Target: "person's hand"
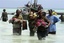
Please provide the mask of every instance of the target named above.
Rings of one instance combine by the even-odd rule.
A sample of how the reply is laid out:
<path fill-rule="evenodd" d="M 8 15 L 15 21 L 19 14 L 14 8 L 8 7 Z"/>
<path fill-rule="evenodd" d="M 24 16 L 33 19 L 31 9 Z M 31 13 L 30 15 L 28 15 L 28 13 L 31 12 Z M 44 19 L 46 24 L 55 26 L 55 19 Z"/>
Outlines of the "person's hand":
<path fill-rule="evenodd" d="M 46 25 L 45 28 L 49 27 L 50 26 Z"/>
<path fill-rule="evenodd" d="M 19 19 L 15 19 L 15 22 L 21 21 Z"/>

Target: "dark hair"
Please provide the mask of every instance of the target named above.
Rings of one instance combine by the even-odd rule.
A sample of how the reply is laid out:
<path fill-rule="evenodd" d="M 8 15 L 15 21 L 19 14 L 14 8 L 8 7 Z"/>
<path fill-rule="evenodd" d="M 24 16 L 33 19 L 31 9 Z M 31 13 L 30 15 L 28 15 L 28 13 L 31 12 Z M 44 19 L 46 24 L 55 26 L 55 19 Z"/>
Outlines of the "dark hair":
<path fill-rule="evenodd" d="M 52 15 L 52 11 L 53 12 L 51 8 L 49 11 L 48 9 L 49 15 Z"/>
<path fill-rule="evenodd" d="M 54 11 L 51 9 L 47 11 L 52 12 Z"/>
<path fill-rule="evenodd" d="M 6 10 L 7 9 L 3 9 L 4 13 Z"/>
<path fill-rule="evenodd" d="M 17 8 L 16 12 L 17 14 L 19 10 Z"/>
<path fill-rule="evenodd" d="M 46 12 L 42 12 L 42 16 L 46 16 Z"/>
<path fill-rule="evenodd" d="M 40 5 L 39 4 L 38 10 L 40 10 L 44 8 Z"/>
<path fill-rule="evenodd" d="M 19 15 L 19 10 L 17 8 L 16 13 L 16 17 L 20 16 Z"/>

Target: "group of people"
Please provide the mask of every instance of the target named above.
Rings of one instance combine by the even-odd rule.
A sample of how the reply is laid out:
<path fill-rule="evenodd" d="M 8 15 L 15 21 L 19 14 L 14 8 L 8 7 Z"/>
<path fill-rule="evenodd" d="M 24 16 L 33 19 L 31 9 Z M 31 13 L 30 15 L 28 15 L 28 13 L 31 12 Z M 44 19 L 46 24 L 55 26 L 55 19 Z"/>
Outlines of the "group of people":
<path fill-rule="evenodd" d="M 48 34 L 56 34 L 56 23 L 60 20 L 52 14 L 52 10 L 51 9 L 47 11 L 50 13 L 46 16 L 46 12 L 45 12 L 40 9 L 39 8 L 37 12 L 33 11 L 35 10 L 30 10 L 28 14 L 28 18 L 27 16 L 29 25 L 30 36 L 34 36 L 36 32 L 37 34 L 37 36 L 39 40 L 42 40 L 42 38 L 45 39 L 47 35 L 48 37 Z M 9 20 L 10 21 L 8 22 L 13 24 L 13 34 L 17 34 L 21 35 L 21 31 L 22 31 L 21 27 L 23 27 L 24 23 L 23 22 L 24 20 L 22 15 L 22 11 L 21 11 L 17 9 L 16 12 L 16 14 Z M 7 21 L 7 17 L 8 19 L 7 14 L 5 11 L 5 9 L 3 10 L 4 12 L 2 14 L 2 20 L 4 21 Z M 6 20 L 3 19 L 4 18 L 5 18 L 3 15 L 7 15 L 6 16 Z"/>
<path fill-rule="evenodd" d="M 31 11 L 28 17 L 30 18 L 28 19 L 30 31 L 30 36 L 34 36 L 35 31 L 33 30 L 37 30 L 37 36 L 40 41 L 41 39 L 46 37 L 47 36 L 49 35 L 47 34 L 56 34 L 56 23 L 60 20 L 52 14 L 52 10 L 51 9 L 47 11 L 50 13 L 46 16 L 46 12 L 43 12 L 43 11 L 39 9 L 39 11 L 37 13 L 33 11 Z"/>

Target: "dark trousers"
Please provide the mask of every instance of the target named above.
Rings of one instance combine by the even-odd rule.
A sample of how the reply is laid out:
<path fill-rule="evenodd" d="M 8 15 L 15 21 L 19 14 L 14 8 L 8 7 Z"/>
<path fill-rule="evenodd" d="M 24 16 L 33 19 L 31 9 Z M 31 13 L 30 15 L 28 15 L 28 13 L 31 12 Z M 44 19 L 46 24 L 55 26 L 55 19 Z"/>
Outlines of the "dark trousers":
<path fill-rule="evenodd" d="M 48 36 L 49 32 L 49 27 L 47 27 L 46 30 L 46 36 Z"/>
<path fill-rule="evenodd" d="M 38 29 L 37 34 L 37 36 L 39 40 L 43 38 L 44 37 L 46 37 L 46 32 L 47 34 L 46 30 L 44 31 L 39 31 Z"/>
<path fill-rule="evenodd" d="M 32 27 L 30 27 L 30 36 L 34 36 L 35 33 Z"/>
<path fill-rule="evenodd" d="M 34 36 L 35 32 L 32 30 L 30 30 L 30 36 Z"/>
<path fill-rule="evenodd" d="M 46 37 L 47 31 L 47 30 L 43 28 L 45 27 L 38 27 L 37 34 L 38 39 L 40 40 L 45 37 Z M 41 29 L 41 30 L 40 31 L 40 29 Z M 43 29 L 44 29 L 44 30 L 43 31 Z"/>
<path fill-rule="evenodd" d="M 30 36 L 34 36 L 35 33 L 33 29 L 34 29 L 35 25 L 33 25 L 29 24 Z"/>

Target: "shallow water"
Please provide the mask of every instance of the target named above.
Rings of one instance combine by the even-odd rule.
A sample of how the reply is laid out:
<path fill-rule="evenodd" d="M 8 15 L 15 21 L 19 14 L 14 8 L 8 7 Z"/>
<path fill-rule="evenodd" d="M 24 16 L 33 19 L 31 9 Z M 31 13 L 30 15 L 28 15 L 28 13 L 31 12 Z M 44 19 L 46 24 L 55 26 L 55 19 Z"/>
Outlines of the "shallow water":
<path fill-rule="evenodd" d="M 21 36 L 18 36 L 18 35 L 12 35 L 13 33 L 12 32 L 13 30 L 12 30 L 12 24 L 9 24 L 9 22 L 8 21 L 7 22 L 3 22 L 0 20 L 0 43 L 64 43 L 64 22 L 62 23 L 60 21 L 57 23 L 57 34 L 56 35 L 51 35 L 49 34 L 49 36 L 48 37 L 46 37 L 46 40 L 41 40 L 42 41 L 38 40 L 37 36 L 36 36 L 36 32 L 34 37 L 31 37 L 29 36 L 29 27 L 28 30 L 24 30 L 22 31 L 22 35 Z M 13 15 L 8 15 L 8 20 L 11 19 Z M 2 13 L 0 12 L 0 14 Z M 59 15 L 57 17 L 59 17 Z M 0 10 L 1 11 L 1 10 Z M 0 15 L 1 16 L 1 15 Z"/>

